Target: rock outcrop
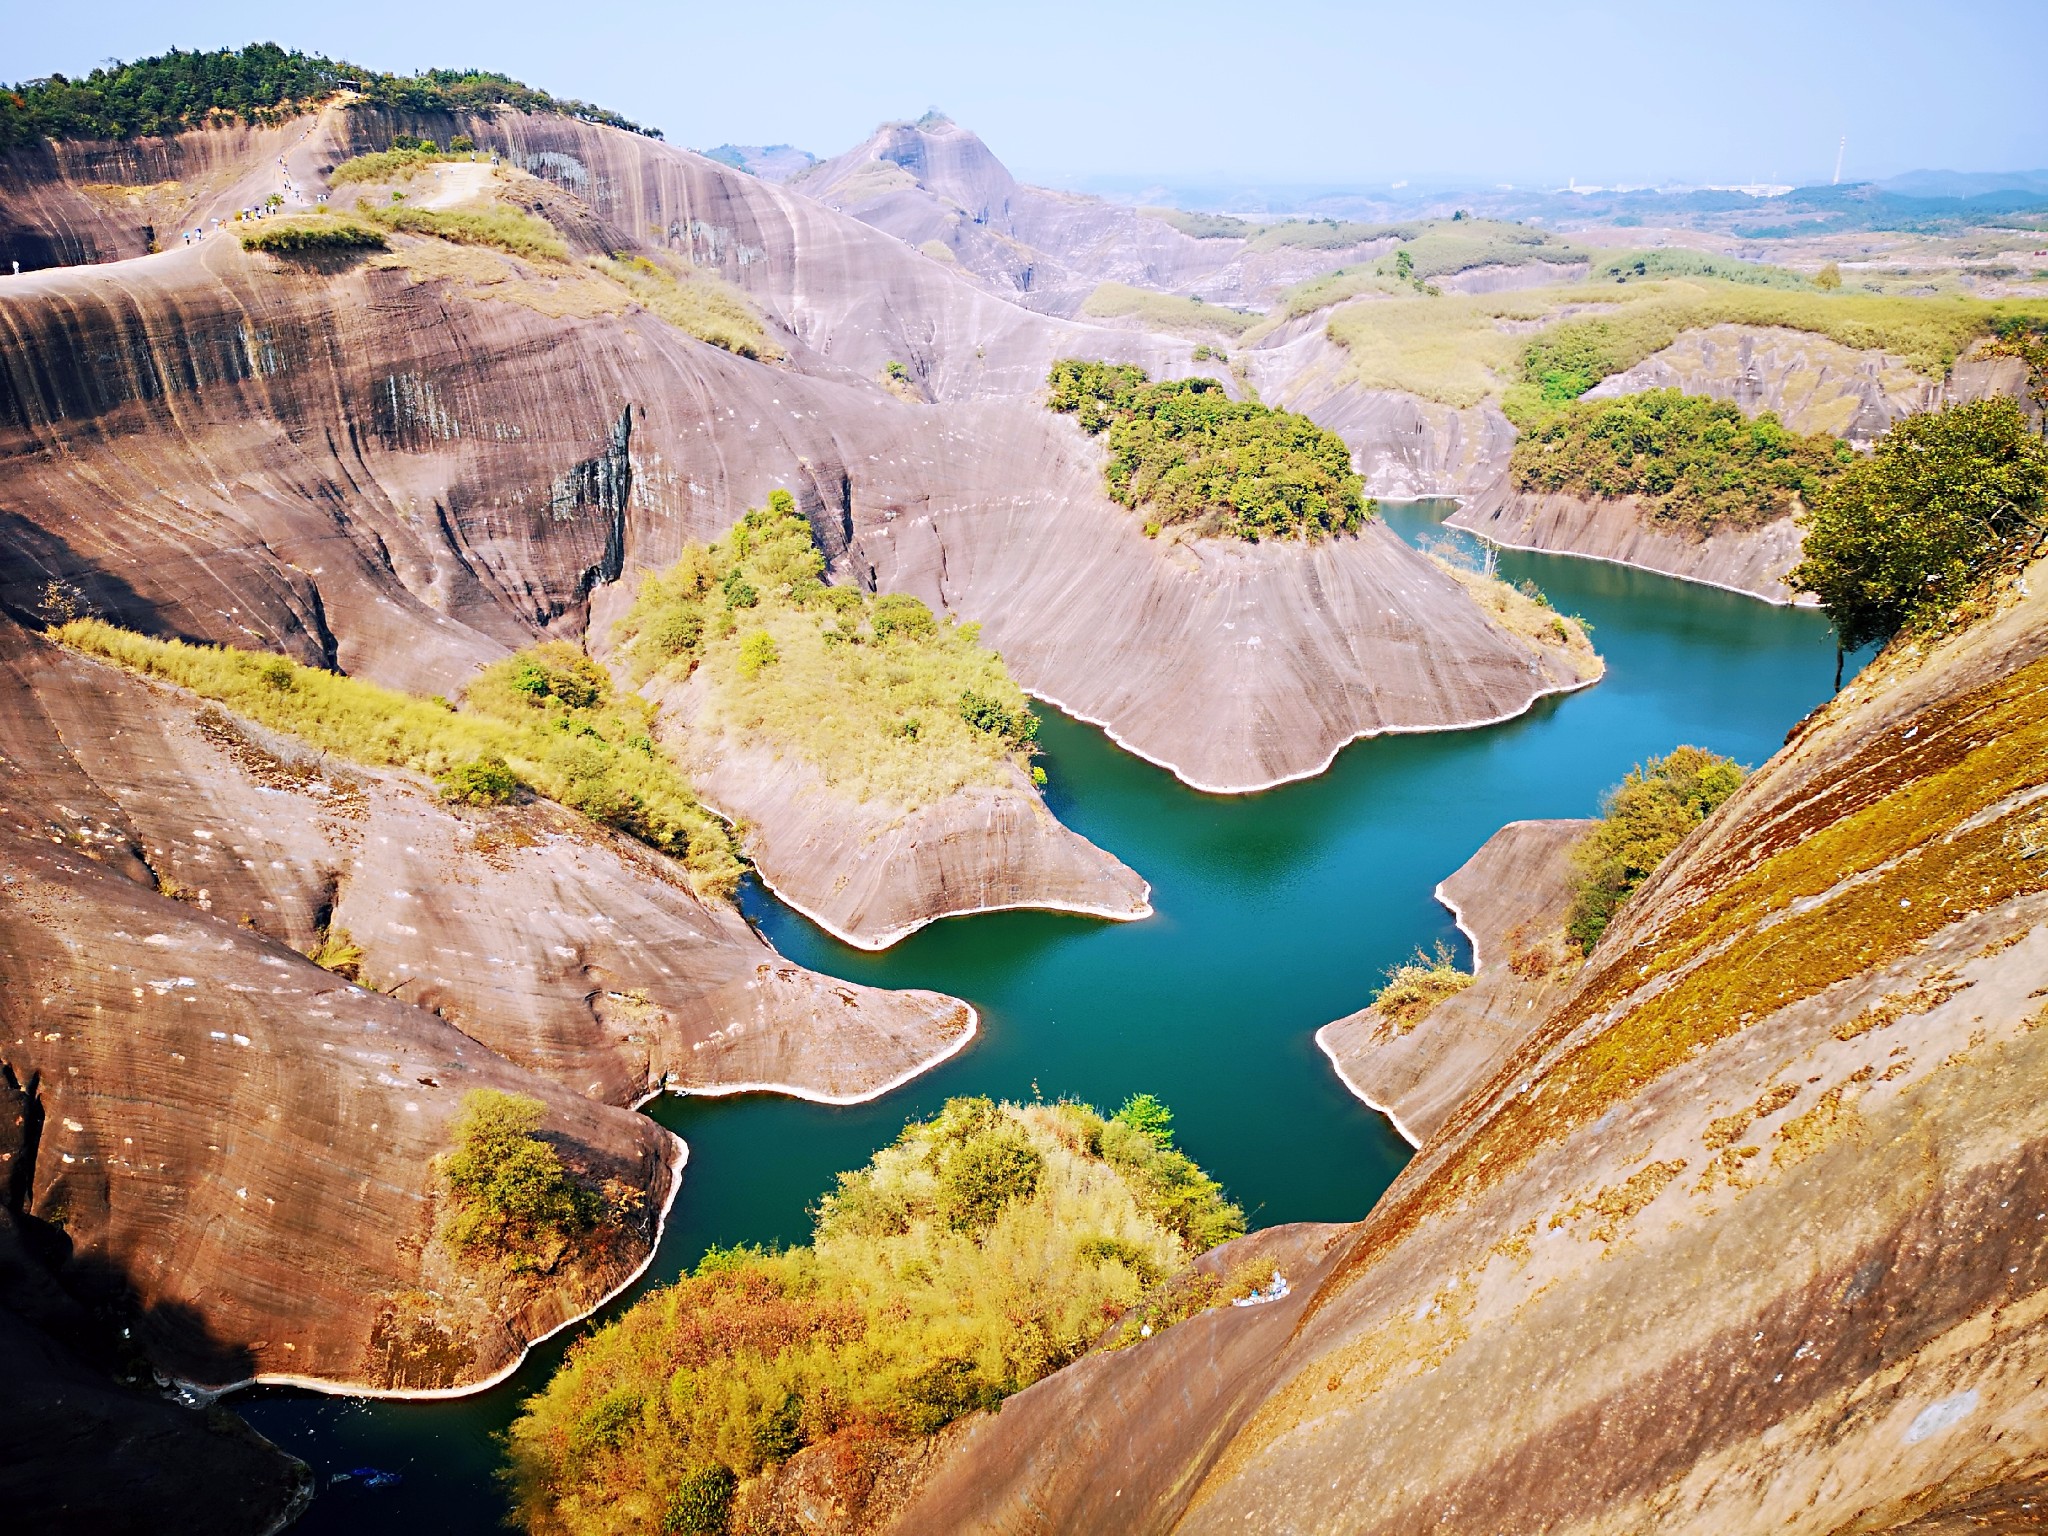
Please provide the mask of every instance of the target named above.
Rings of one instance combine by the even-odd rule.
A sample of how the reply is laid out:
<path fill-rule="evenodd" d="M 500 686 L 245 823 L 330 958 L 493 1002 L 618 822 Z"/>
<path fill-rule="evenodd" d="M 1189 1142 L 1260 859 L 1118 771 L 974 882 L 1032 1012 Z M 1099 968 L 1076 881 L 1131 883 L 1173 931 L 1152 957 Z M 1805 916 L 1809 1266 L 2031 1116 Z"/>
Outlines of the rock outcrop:
<path fill-rule="evenodd" d="M 1651 520 L 1633 497 L 1590 499 L 1565 493 L 1517 494 L 1501 489 L 1467 502 L 1445 520 L 1445 526 L 1471 532 L 1504 547 L 1570 555 L 1621 564 L 1739 592 L 1777 604 L 1815 601 L 1794 593 L 1786 579 L 1801 557 L 1801 533 L 1793 517 L 1782 517 L 1755 529 L 1724 529 L 1703 537 Z"/>
<path fill-rule="evenodd" d="M 1900 644 L 1821 710 L 1646 882 L 1541 1024 L 1433 1134 L 1374 1211 L 1285 1302 L 1213 1314 L 1117 1355 L 1091 1358 L 1022 1395 L 945 1460 L 895 1529 L 1388 1532 L 1444 1527 L 1502 1532 L 1832 1532 L 2027 1527 L 2048 1457 L 2039 1386 L 2048 1358 L 2048 1110 L 2037 1090 L 2048 1058 L 2048 565 L 1992 617 L 1937 644 Z"/>
<path fill-rule="evenodd" d="M 730 910 L 705 907 L 667 861 L 547 804 L 458 812 L 408 775 L 338 764 L 181 692 L 71 654 L 0 620 L 0 716 L 8 746 L 0 802 L 0 1061 L 29 1091 L 46 1130 L 21 1209 L 67 1234 L 64 1285 L 127 1319 L 141 1354 L 166 1373 L 216 1389 L 250 1379 L 293 1379 L 380 1392 L 463 1390 L 505 1374 L 533 1341 L 600 1303 L 645 1264 L 680 1174 L 682 1144 L 627 1107 L 664 1086 L 703 1093 L 767 1088 L 838 1103 L 872 1096 L 954 1052 L 972 1035 L 973 1011 L 949 997 L 841 984 L 784 962 Z M 459 1264 L 433 1239 L 439 1190 L 432 1167 L 464 1092 L 496 1087 L 540 1098 L 573 1166 L 620 1189 L 623 1215 L 593 1248 L 543 1276 L 514 1279 Z M 323 939 L 353 942 L 357 987 L 304 958 Z"/>
<path fill-rule="evenodd" d="M 879 951 L 942 917 L 1015 908 L 1066 911 L 1115 921 L 1150 916 L 1149 887 L 1135 872 L 1056 821 L 1023 771 L 1007 766 L 1002 783 L 964 786 L 935 802 L 908 808 L 882 798 L 857 800 L 827 782 L 819 769 L 796 752 L 740 743 L 697 727 L 704 685 L 696 679 L 664 694 L 663 735 L 707 803 L 744 829 L 744 850 L 776 895 L 849 945 Z"/>
<path fill-rule="evenodd" d="M 1315 1040 L 1346 1087 L 1367 1104 L 1385 1114 L 1404 1137 L 1419 1147 L 1543 1021 L 1571 972 L 1561 927 L 1574 890 L 1570 851 L 1595 822 L 1569 819 L 1508 823 L 1436 889 L 1473 946 L 1475 980 L 1464 990 L 1442 999 L 1410 1027 L 1399 1027 L 1371 1006 L 1322 1027 Z"/>

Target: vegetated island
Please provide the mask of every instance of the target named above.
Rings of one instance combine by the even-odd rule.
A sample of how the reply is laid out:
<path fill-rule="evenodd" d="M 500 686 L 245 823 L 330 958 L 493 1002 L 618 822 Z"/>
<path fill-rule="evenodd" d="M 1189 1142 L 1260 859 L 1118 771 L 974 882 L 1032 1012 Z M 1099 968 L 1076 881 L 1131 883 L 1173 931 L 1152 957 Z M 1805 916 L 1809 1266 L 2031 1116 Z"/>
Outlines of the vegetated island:
<path fill-rule="evenodd" d="M 1193 534 L 1226 534 L 1252 542 L 1276 538 L 1317 539 L 1331 534 L 1356 531 L 1377 509 L 1366 497 L 1343 440 L 1305 417 L 1251 400 L 1233 401 L 1215 380 L 1201 377 L 1154 382 L 1136 366 L 1066 359 L 1054 363 L 1048 378 L 1050 409 L 1074 415 L 1089 435 L 1107 434 L 1106 489 L 1118 504 L 1149 513 L 1147 532 L 1155 535 L 1165 526 L 1186 525 Z"/>
<path fill-rule="evenodd" d="M 1246 1295 L 1270 1273 L 1206 1277 L 1191 1286 L 1183 1273 L 1197 1255 L 1244 1232 L 1243 1214 L 1173 1142 L 1170 1112 L 1150 1095 L 1137 1095 L 1112 1117 L 1075 1103 L 1021 1105 L 960 1097 L 901 1135 L 819 1201 L 811 1244 L 779 1251 L 745 1247 L 711 1250 L 690 1277 L 642 1299 L 623 1317 L 576 1344 L 546 1390 L 528 1401 L 507 1439 L 517 1512 L 532 1532 L 598 1536 L 655 1530 L 702 1533 L 767 1527 L 771 1513 L 825 1456 L 898 1499 L 914 1489 L 931 1437 L 962 1416 L 988 1409 L 1089 1351 L 1119 1319 L 1143 1319 L 1107 1340 L 1106 1347 L 1133 1347 L 1207 1307 Z"/>
<path fill-rule="evenodd" d="M 762 876 L 789 902 L 856 946 L 884 948 L 936 916 L 1025 905 L 1127 920 L 1150 913 L 1144 881 L 1053 819 L 1036 794 L 1046 775 L 1032 761 L 1038 718 L 976 625 L 938 617 L 919 597 L 824 583 L 825 562 L 809 523 L 787 490 L 778 490 L 715 544 L 690 546 L 672 567 L 649 575 L 613 634 L 628 672 L 663 706 L 662 733 L 721 809 L 738 822 Z"/>

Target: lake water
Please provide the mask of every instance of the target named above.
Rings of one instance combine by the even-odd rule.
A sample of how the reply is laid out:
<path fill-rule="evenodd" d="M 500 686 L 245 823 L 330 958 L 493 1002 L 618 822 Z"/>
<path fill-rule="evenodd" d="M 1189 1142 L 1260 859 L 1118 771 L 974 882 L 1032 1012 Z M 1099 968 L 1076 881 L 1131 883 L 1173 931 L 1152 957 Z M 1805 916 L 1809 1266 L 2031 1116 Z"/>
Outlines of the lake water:
<path fill-rule="evenodd" d="M 1598 685 L 1488 729 L 1357 742 L 1322 777 L 1249 797 L 1206 796 L 1114 748 L 1099 731 L 1041 708 L 1049 805 L 1062 820 L 1152 881 L 1155 917 L 1128 925 L 1026 911 L 939 922 L 879 956 L 848 949 L 752 886 L 744 908 L 786 957 L 828 973 L 878 985 L 931 987 L 968 1000 L 981 1012 L 981 1034 L 957 1058 L 874 1104 L 832 1109 L 774 1097 L 657 1100 L 648 1110 L 690 1144 L 689 1168 L 647 1286 L 676 1278 L 711 1244 L 803 1242 L 809 1205 L 847 1170 L 954 1094 L 1081 1099 L 1110 1110 L 1141 1089 L 1170 1103 L 1180 1144 L 1227 1187 L 1254 1225 L 1360 1218 L 1404 1164 L 1409 1150 L 1385 1121 L 1346 1094 L 1311 1039 L 1319 1025 L 1365 1005 L 1386 967 L 1441 938 L 1467 949 L 1432 890 L 1507 820 L 1593 814 L 1602 792 L 1636 763 L 1686 741 L 1757 765 L 1830 690 L 1834 655 L 1822 617 L 1607 564 L 1502 551 L 1499 574 L 1536 580 L 1559 609 L 1587 618 L 1609 671 Z M 374 1519 L 404 1530 L 485 1534 L 504 1530 L 495 1438 L 557 1363 L 569 1336 L 537 1349 L 513 1381 L 483 1395 L 445 1403 L 383 1403 L 264 1388 L 231 1401 L 258 1429 L 327 1478 L 364 1465 L 404 1474 L 403 1484 L 370 1491 L 348 1481 L 324 1491 L 295 1531 L 353 1533 Z M 1449 503 L 1385 504 L 1387 521 L 1411 542 L 1436 539 Z"/>

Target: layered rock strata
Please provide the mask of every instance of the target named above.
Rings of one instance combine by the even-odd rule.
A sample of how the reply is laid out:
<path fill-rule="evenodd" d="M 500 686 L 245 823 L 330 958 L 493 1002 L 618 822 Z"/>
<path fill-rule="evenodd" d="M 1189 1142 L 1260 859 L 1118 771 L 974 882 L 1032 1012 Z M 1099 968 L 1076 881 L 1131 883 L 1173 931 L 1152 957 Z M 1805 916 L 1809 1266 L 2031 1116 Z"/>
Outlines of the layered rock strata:
<path fill-rule="evenodd" d="M 1327 1265 L 1274 1307 L 1216 1313 L 1117 1355 L 1091 1359 L 1033 1388 L 1057 1409 L 991 1418 L 937 1469 L 895 1529 L 1390 1532 L 1445 1525 L 1499 1532 L 1947 1530 L 2027 1506 L 2048 1463 L 2039 1381 L 2048 1364 L 2048 1111 L 2035 1087 L 2048 1065 L 2048 565 L 1993 617 L 1934 645 L 1899 644 L 1802 729 L 1646 883 L 1542 1022 L 1428 1139 L 1372 1214 L 1339 1240 Z"/>
<path fill-rule="evenodd" d="M 1704 538 L 1652 519 L 1634 497 L 1591 499 L 1563 493 L 1536 495 L 1508 493 L 1504 487 L 1461 505 L 1444 523 L 1504 547 L 1570 555 L 1629 566 L 1742 593 L 1776 604 L 1814 600 L 1794 593 L 1786 579 L 1801 557 L 1802 543 L 1798 525 L 1789 515 L 1754 529 L 1724 529 Z"/>
<path fill-rule="evenodd" d="M 859 801 L 828 782 L 819 768 L 796 752 L 734 741 L 699 727 L 705 685 L 700 677 L 663 693 L 662 740 L 678 755 L 705 801 L 744 829 L 744 848 L 762 878 L 779 897 L 843 941 L 862 949 L 881 950 L 942 917 L 1016 908 L 1064 911 L 1119 921 L 1150 916 L 1149 887 L 1134 871 L 1056 821 L 1023 771 L 1004 763 L 1001 782 L 964 786 L 931 803 L 905 807 L 880 797 Z"/>
<path fill-rule="evenodd" d="M 1517 822 L 1506 825 L 1437 888 L 1437 898 L 1450 908 L 1473 946 L 1474 980 L 1466 989 L 1441 1000 L 1411 1026 L 1399 1025 L 1371 1006 L 1324 1026 L 1316 1035 L 1317 1044 L 1349 1091 L 1388 1117 L 1405 1139 L 1421 1146 L 1543 1020 L 1571 972 L 1561 928 L 1574 891 L 1570 852 L 1596 822 L 1580 819 Z"/>

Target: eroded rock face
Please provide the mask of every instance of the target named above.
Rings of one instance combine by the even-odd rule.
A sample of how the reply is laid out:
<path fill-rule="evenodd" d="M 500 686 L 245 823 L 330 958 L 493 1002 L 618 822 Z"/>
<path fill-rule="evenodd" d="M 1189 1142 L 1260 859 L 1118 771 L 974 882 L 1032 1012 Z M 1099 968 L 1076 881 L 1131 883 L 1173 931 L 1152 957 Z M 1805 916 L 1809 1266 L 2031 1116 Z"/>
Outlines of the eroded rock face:
<path fill-rule="evenodd" d="M 1802 542 L 1798 524 L 1788 515 L 1754 529 L 1724 529 L 1702 538 L 1648 518 L 1635 498 L 1590 499 L 1564 493 L 1537 495 L 1510 493 L 1502 486 L 1499 493 L 1464 504 L 1446 520 L 1446 525 L 1468 531 L 1505 546 L 1609 561 L 1739 592 L 1777 604 L 1815 601 L 1810 595 L 1795 594 L 1786 579 L 1801 558 Z"/>
<path fill-rule="evenodd" d="M 489 126 L 514 160 L 588 200 L 589 229 L 556 211 L 580 247 L 632 250 L 644 229 L 739 280 L 782 330 L 793 366 L 760 365 L 695 342 L 645 313 L 563 315 L 554 290 L 506 275 L 480 287 L 357 262 L 330 271 L 247 256 L 224 237 L 133 264 L 35 274 L 1 291 L 0 449 L 10 476 L 0 601 L 34 614 L 75 602 L 142 629 L 273 648 L 416 691 L 454 694 L 472 667 L 538 634 L 575 634 L 618 609 L 638 570 L 665 564 L 780 484 L 796 492 L 840 578 L 909 589 L 986 628 L 1019 679 L 1201 785 L 1233 790 L 1316 772 L 1344 742 L 1375 730 L 1456 727 L 1515 713 L 1549 687 L 1544 660 L 1494 629 L 1465 597 L 1379 534 L 1308 549 L 1154 545 L 1100 490 L 1100 449 L 1036 400 L 1049 361 L 1070 352 L 1186 368 L 1185 343 L 1049 319 L 1002 302 L 875 231 L 737 171 L 608 129 L 504 113 Z M 903 358 L 935 405 L 909 406 L 873 382 L 888 358 Z M 630 494 L 560 497 L 562 486 L 624 486 L 625 475 L 580 471 L 625 456 Z M 335 133 L 370 135 L 369 118 L 345 112 Z"/>
<path fill-rule="evenodd" d="M 1063 910 L 1116 921 L 1150 916 L 1149 887 L 1134 871 L 1057 822 L 1022 771 L 1005 763 L 999 783 L 971 785 L 912 809 L 879 798 L 861 802 L 826 781 L 820 770 L 793 750 L 778 753 L 698 728 L 706 685 L 695 679 L 663 690 L 662 741 L 678 754 L 698 791 L 722 816 L 746 826 L 745 851 L 775 894 L 844 941 L 864 949 L 883 949 L 939 917 L 1012 908 Z"/>
<path fill-rule="evenodd" d="M 1157 216 L 1090 196 L 1038 188 L 1017 181 L 976 134 L 942 117 L 884 125 L 867 141 L 792 178 L 790 187 L 963 271 L 993 293 L 1047 314 L 1074 315 L 1098 283 L 1115 282 L 1239 305 L 1255 302 L 1286 286 L 1350 262 L 1373 260 L 1396 243 L 1384 238 L 1330 250 L 1291 246 L 1255 252 L 1244 237 L 1194 239 Z"/>
<path fill-rule="evenodd" d="M 1473 945 L 1475 972 L 1471 986 L 1438 1002 L 1410 1028 L 1400 1028 L 1371 1006 L 1322 1027 L 1315 1040 L 1347 1088 L 1390 1120 L 1405 1138 L 1419 1147 L 1474 1092 L 1485 1084 L 1499 1064 L 1543 1022 L 1570 974 L 1561 929 L 1574 889 L 1570 852 L 1596 822 L 1583 819 L 1510 822 L 1436 889 Z"/>
<path fill-rule="evenodd" d="M 1929 650 L 1901 646 L 1813 719 L 1647 882 L 1542 1024 L 1441 1126 L 1287 1314 L 1246 1319 L 1219 1312 L 1119 1356 L 1087 1361 L 1033 1390 L 1064 1397 L 1058 1458 L 1008 1409 L 940 1469 L 896 1529 L 1395 1532 L 1441 1525 L 1500 1532 L 1941 1530 L 2029 1499 L 2048 1453 L 2038 1391 L 2048 1345 L 2048 1112 L 2035 1088 L 2048 1064 L 2048 865 L 2034 855 L 2048 844 L 2048 603 L 2040 564 L 1999 615 Z"/>
<path fill-rule="evenodd" d="M 1686 333 L 1644 361 L 1593 386 L 1586 398 L 1603 399 L 1665 388 L 1734 402 L 1750 415 L 1771 410 L 1792 430 L 1803 433 L 1827 432 L 1866 447 L 1901 417 L 1938 404 L 1942 386 L 1885 353 L 1851 348 L 1822 335 L 1773 327 L 1723 325 Z"/>
<path fill-rule="evenodd" d="M 430 1012 L 506 1058 L 597 1100 L 628 1107 L 665 1086 L 695 1092 L 767 1087 L 833 1102 L 863 1098 L 953 1052 L 973 1033 L 971 1009 L 930 992 L 892 992 L 835 981 L 786 963 L 730 908 L 700 902 L 670 861 L 546 802 L 462 813 L 410 775 L 343 765 L 175 689 L 136 680 L 98 662 L 38 649 L 34 685 L 60 741 L 113 807 L 113 822 L 145 855 L 157 881 L 193 905 L 310 953 L 327 932 L 347 933 L 361 949 L 364 983 Z"/>
<path fill-rule="evenodd" d="M 663 1086 L 710 1092 L 763 1087 L 834 1101 L 868 1097 L 958 1049 L 973 1033 L 973 1012 L 953 998 L 840 984 L 782 961 L 732 911 L 704 907 L 666 861 L 546 804 L 459 814 L 410 776 L 336 764 L 183 693 L 72 655 L 0 621 L 6 778 L 0 786 L 0 1060 L 32 1094 L 47 1130 L 23 1209 L 68 1235 L 65 1284 L 133 1319 L 138 1345 L 162 1370 L 210 1386 L 283 1377 L 387 1391 L 458 1390 L 502 1375 L 534 1340 L 589 1309 L 639 1271 L 680 1173 L 681 1143 L 625 1107 Z M 459 1263 L 435 1240 L 437 1156 L 465 1091 L 496 1087 L 539 1097 L 572 1165 L 627 1192 L 624 1221 L 553 1273 L 517 1280 Z M 365 990 L 317 967 L 298 952 L 344 932 L 360 946 Z"/>

